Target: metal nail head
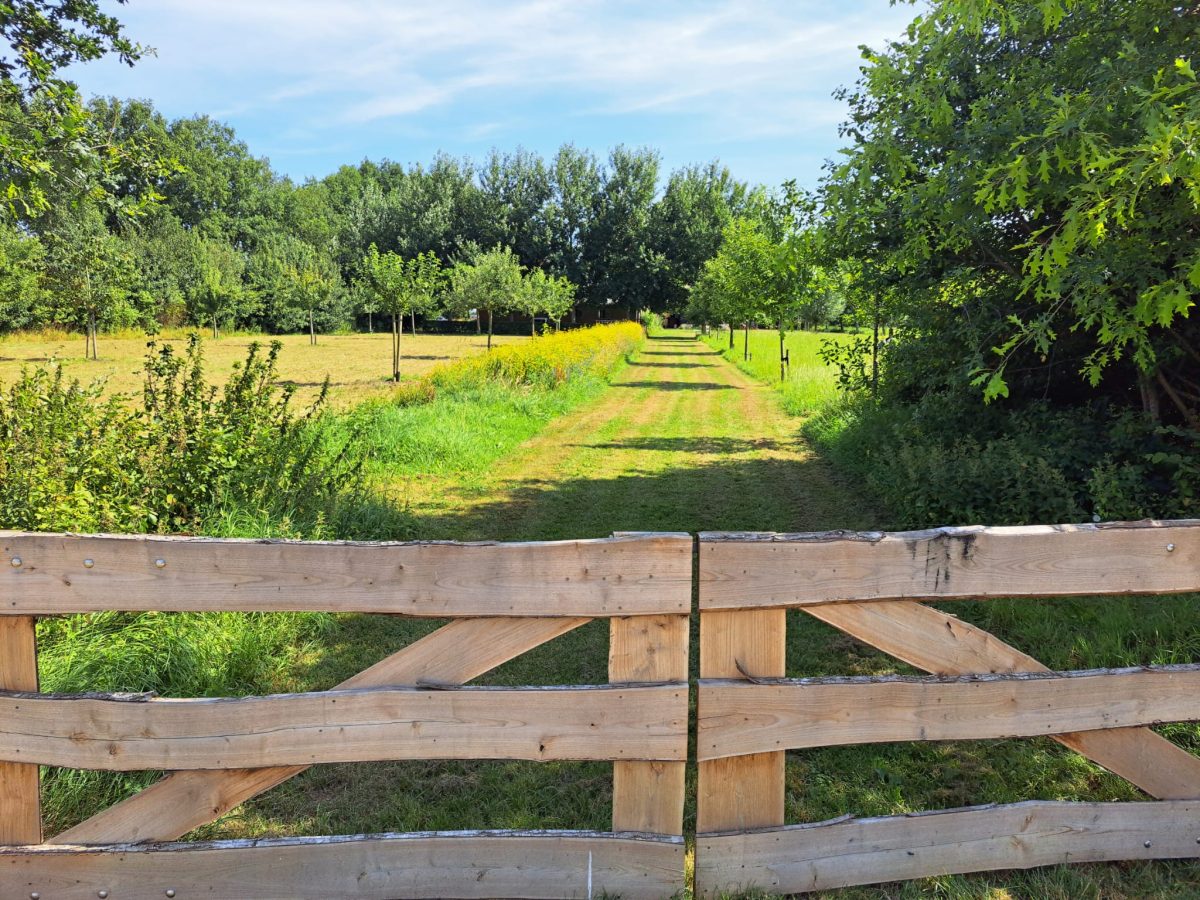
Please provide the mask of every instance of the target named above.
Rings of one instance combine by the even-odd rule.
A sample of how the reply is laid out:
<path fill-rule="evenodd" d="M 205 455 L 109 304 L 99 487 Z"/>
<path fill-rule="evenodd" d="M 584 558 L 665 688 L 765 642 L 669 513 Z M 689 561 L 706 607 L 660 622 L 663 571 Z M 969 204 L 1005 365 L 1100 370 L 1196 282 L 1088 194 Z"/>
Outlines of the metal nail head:
<path fill-rule="evenodd" d="M 1175 549 L 1175 544 L 1173 543 L 1169 543 L 1166 548 L 1168 552 L 1173 552 Z"/>
<path fill-rule="evenodd" d="M 165 559 L 160 558 L 155 560 L 155 566 L 160 569 L 165 567 L 166 563 Z"/>
<path fill-rule="evenodd" d="M 1152 846 L 1152 842 L 1150 840 L 1146 840 L 1145 842 L 1144 840 L 1144 846 L 1145 848 L 1149 848 Z"/>
<path fill-rule="evenodd" d="M 97 890 L 97 895 L 101 900 L 105 900 L 109 896 L 109 892 L 105 889 Z"/>
<path fill-rule="evenodd" d="M 165 892 L 166 897 L 170 898 L 174 898 L 176 896 L 176 892 L 173 888 L 168 888 Z"/>
<path fill-rule="evenodd" d="M 17 568 L 21 567 L 24 561 L 19 557 L 13 557 L 10 561 L 11 567 Z"/>
<path fill-rule="evenodd" d="M 30 892 L 30 900 L 40 900 L 40 893 L 36 892 Z"/>
<path fill-rule="evenodd" d="M 94 566 L 94 562 L 91 558 L 87 558 L 83 560 L 83 564 L 85 568 L 91 568 Z"/>

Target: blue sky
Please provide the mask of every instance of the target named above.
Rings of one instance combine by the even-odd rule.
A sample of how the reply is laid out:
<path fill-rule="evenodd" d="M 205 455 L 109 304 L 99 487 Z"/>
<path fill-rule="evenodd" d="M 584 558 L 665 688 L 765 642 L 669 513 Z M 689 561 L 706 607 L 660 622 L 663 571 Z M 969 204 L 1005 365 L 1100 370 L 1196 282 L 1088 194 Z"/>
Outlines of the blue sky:
<path fill-rule="evenodd" d="M 899 34 L 918 10 L 883 0 L 779 0 L 671 0 L 635 3 L 622 0 L 554 0 L 382 2 L 378 0 L 134 0 L 114 8 L 132 38 L 158 50 L 131 70 L 105 60 L 72 70 L 85 93 L 148 98 L 169 118 L 204 112 L 232 125 L 253 151 L 293 178 L 317 177 L 364 158 L 427 162 L 438 150 L 481 158 L 492 148 L 524 147 L 548 155 L 566 141 L 604 154 L 613 144 L 648 145 L 661 151 L 665 169 L 720 158 L 739 178 L 773 185 L 794 177 L 807 186 L 815 184 L 822 161 L 836 154 L 844 107 L 830 95 L 857 77 L 860 43 L 878 47 Z"/>

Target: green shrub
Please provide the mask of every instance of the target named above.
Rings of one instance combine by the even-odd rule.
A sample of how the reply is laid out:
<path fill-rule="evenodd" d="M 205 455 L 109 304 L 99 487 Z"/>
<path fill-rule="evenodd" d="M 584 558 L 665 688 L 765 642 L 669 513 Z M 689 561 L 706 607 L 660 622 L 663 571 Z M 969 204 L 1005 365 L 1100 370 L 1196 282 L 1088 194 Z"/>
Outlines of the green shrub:
<path fill-rule="evenodd" d="M 166 532 L 197 530 L 213 510 L 232 504 L 282 511 L 314 525 L 357 485 L 359 463 L 347 452 L 352 442 L 332 443 L 322 413 L 324 392 L 311 409 L 297 416 L 290 408 L 291 390 L 276 385 L 277 343 L 264 354 L 257 344 L 221 391 L 205 384 L 200 340 L 193 336 L 183 356 L 151 342 L 145 366 L 145 382 L 140 404 L 130 408 L 124 398 L 100 399 L 100 386 L 85 387 L 64 378 L 60 368 L 26 370 L 0 400 L 0 527 L 31 530 Z"/>
<path fill-rule="evenodd" d="M 1018 524 L 1098 519 L 1189 518 L 1200 514 L 1200 436 L 1177 429 L 1157 427 L 1136 413 L 1095 408 L 1057 408 L 1035 403 L 1019 409 L 982 405 L 977 398 L 951 393 L 932 393 L 913 404 L 875 404 L 863 398 L 850 399 L 825 410 L 805 425 L 806 434 L 860 481 L 890 512 L 889 527 L 905 528 L 949 524 Z"/>

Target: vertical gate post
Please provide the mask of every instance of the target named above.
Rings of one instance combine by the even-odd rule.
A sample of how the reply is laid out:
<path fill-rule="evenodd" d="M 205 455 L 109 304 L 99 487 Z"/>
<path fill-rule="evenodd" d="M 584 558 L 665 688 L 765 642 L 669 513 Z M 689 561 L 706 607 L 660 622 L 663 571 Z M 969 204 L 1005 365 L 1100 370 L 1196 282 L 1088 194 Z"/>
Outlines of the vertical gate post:
<path fill-rule="evenodd" d="M 778 751 L 700 762 L 698 768 L 697 833 L 784 825 L 784 752 Z M 700 616 L 700 678 L 741 679 L 748 677 L 781 677 L 785 675 L 786 609 L 759 609 L 744 611 L 701 611 Z M 698 702 L 699 715 L 704 716 L 704 690 L 701 686 Z"/>
<path fill-rule="evenodd" d="M 689 617 L 685 615 L 652 615 L 610 619 L 609 682 L 688 682 Z M 613 830 L 646 832 L 680 836 L 683 832 L 683 812 L 685 792 L 685 762 L 615 761 L 614 765 L 613 804 Z"/>
<path fill-rule="evenodd" d="M 42 841 L 39 786 L 39 766 L 35 764 L 0 762 L 0 844 L 38 844 Z M 31 616 L 0 616 L 0 690 L 38 692 L 35 619 Z"/>

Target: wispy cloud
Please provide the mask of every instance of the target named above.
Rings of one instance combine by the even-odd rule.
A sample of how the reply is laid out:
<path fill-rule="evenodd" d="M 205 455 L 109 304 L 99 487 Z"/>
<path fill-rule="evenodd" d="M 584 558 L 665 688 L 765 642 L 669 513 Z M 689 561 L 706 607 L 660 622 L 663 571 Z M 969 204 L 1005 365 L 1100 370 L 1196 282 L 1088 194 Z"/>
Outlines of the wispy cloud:
<path fill-rule="evenodd" d="M 817 122 L 825 129 L 841 112 L 830 91 L 854 76 L 858 44 L 879 45 L 896 35 L 914 12 L 909 6 L 892 7 L 886 0 L 847 0 L 836 5 L 820 0 L 666 0 L 650 4 L 628 0 L 444 0 L 440 3 L 355 0 L 333 4 L 323 0 L 135 0 L 120 11 L 133 37 L 157 46 L 160 54 L 129 73 L 101 69 L 100 91 L 148 95 L 176 109 L 189 102 L 194 111 L 235 110 L 237 119 L 283 116 L 329 136 L 344 128 L 417 127 L 426 116 L 446 125 L 458 117 L 457 134 L 504 137 L 507 122 L 527 122 L 538 108 L 553 120 L 593 116 L 619 129 L 622 117 L 685 119 L 698 135 L 802 135 Z"/>

